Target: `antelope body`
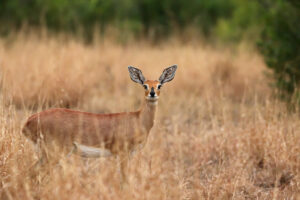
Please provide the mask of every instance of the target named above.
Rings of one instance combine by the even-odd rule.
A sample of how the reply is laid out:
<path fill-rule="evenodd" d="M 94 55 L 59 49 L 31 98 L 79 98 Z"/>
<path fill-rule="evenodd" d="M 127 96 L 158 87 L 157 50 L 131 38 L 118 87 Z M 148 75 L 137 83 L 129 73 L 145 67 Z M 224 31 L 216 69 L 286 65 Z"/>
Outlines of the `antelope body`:
<path fill-rule="evenodd" d="M 29 117 L 23 129 L 24 135 L 29 138 L 35 143 L 42 142 L 47 149 L 54 143 L 63 149 L 68 150 L 74 143 L 87 157 L 94 148 L 99 148 L 99 155 L 108 155 L 112 154 L 117 155 L 129 152 L 133 150 L 139 145 L 145 142 L 154 123 L 155 114 L 159 97 L 161 86 L 174 78 L 177 67 L 176 64 L 164 70 L 158 81 L 146 80 L 139 69 L 132 67 L 128 67 L 130 76 L 133 81 L 143 85 L 145 92 L 145 101 L 140 110 L 135 112 L 104 114 L 98 114 L 76 111 L 68 109 L 58 108 L 46 110 L 35 114 Z"/>
<path fill-rule="evenodd" d="M 149 132 L 153 125 L 156 106 L 151 103 L 145 103 L 141 110 L 136 112 L 107 114 L 96 114 L 71 110 L 67 109 L 59 108 L 47 110 L 36 114 L 30 117 L 25 125 L 24 134 L 34 142 L 37 143 L 39 139 L 42 139 L 45 145 L 48 146 L 54 142 L 61 147 L 67 150 L 75 142 L 89 146 L 99 147 L 110 150 L 114 155 L 121 151 L 132 151 L 135 146 L 143 142 L 147 137 Z"/>

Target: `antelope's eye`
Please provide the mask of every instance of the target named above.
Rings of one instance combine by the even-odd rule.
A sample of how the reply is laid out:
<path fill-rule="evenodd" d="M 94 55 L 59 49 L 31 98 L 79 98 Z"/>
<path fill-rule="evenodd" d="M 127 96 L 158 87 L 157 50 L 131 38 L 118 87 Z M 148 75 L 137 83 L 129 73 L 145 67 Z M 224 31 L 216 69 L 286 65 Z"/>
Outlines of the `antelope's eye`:
<path fill-rule="evenodd" d="M 143 85 L 143 86 L 147 91 L 148 87 L 147 85 Z"/>
<path fill-rule="evenodd" d="M 158 89 L 161 89 L 161 85 L 158 85 Z"/>

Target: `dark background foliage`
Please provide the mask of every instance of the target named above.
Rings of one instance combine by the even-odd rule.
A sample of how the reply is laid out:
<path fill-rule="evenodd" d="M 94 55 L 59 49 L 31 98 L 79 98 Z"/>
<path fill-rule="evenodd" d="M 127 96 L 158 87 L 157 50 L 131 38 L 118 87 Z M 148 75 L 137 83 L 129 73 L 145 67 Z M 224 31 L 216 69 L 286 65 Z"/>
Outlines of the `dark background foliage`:
<path fill-rule="evenodd" d="M 237 0 L 192 0 L 188 1 L 180 0 L 165 0 L 161 1 L 157 0 L 127 0 L 123 1 L 115 0 L 17 0 L 1 0 L 0 9 L 1 31 L 3 35 L 11 30 L 18 29 L 25 23 L 31 26 L 45 26 L 52 30 L 59 31 L 77 32 L 79 30 L 84 30 L 85 34 L 91 35 L 95 27 L 101 28 L 101 32 L 105 31 L 108 26 L 113 26 L 121 31 L 125 30 L 137 35 L 145 37 L 150 36 L 156 39 L 159 37 L 168 36 L 175 31 L 181 32 L 190 26 L 195 27 L 203 36 L 208 37 L 212 35 L 217 35 L 221 37 L 233 39 L 234 38 L 238 39 L 242 36 L 242 32 L 238 28 L 246 29 L 256 26 L 256 22 L 261 14 L 261 7 L 257 1 Z"/>
<path fill-rule="evenodd" d="M 299 24 L 300 16 L 300 2 L 295 0 L 290 0 L 286 1 L 280 1 L 276 4 L 269 5 L 271 11 L 266 14 L 265 26 L 262 32 L 259 43 L 259 48 L 265 59 L 267 66 L 274 72 L 274 76 L 276 81 L 276 85 L 280 92 L 281 97 L 289 101 L 294 100 L 299 101 L 300 69 L 300 22 Z"/>

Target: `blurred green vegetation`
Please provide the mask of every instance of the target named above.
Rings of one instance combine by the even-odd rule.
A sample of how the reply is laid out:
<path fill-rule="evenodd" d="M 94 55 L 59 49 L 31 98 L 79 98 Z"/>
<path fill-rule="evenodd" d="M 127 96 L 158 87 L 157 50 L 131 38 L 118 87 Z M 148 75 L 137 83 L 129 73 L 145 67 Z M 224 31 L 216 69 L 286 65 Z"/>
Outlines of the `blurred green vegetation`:
<path fill-rule="evenodd" d="M 279 93 L 281 97 L 289 102 L 300 103 L 300 31 L 300 1 L 296 0 L 277 0 L 276 3 L 270 1 L 267 5 L 270 11 L 266 15 L 264 23 L 265 25 L 262 31 L 258 45 L 260 51 L 264 57 L 267 65 L 272 71 L 275 82 L 275 86 L 279 89 Z"/>
<path fill-rule="evenodd" d="M 247 0 L 192 0 L 188 1 L 182 0 L 79 0 L 1 0 L 0 7 L 0 30 L 2 35 L 21 28 L 23 24 L 33 27 L 45 26 L 51 30 L 58 31 L 65 31 L 75 33 L 82 30 L 87 38 L 92 38 L 95 28 L 100 29 L 100 33 L 105 32 L 108 27 L 113 27 L 121 32 L 130 33 L 136 37 L 147 37 L 155 40 L 169 35 L 173 33 L 182 34 L 187 27 L 191 27 L 195 28 L 201 37 L 208 38 L 212 36 L 216 36 L 222 40 L 237 42 L 247 35 L 253 36 L 257 35 L 260 27 L 260 19 L 264 13 L 261 5 L 258 0 L 249 1 Z"/>
<path fill-rule="evenodd" d="M 268 66 L 273 72 L 276 84 L 284 98 L 289 99 L 297 95 L 300 100 L 300 92 L 297 92 L 300 84 L 300 0 L 177 0 L 53 0 L 0 0 L 0 35 L 4 36 L 21 29 L 24 24 L 28 27 L 46 27 L 49 31 L 70 33 L 75 35 L 79 33 L 90 42 L 96 32 L 104 35 L 110 29 L 116 30 L 122 40 L 126 40 L 130 36 L 136 39 L 143 38 L 154 41 L 158 41 L 171 35 L 185 36 L 187 31 L 192 29 L 193 33 L 209 42 L 222 42 L 236 44 L 245 40 L 255 45 L 259 40 L 259 49 L 265 59 Z"/>

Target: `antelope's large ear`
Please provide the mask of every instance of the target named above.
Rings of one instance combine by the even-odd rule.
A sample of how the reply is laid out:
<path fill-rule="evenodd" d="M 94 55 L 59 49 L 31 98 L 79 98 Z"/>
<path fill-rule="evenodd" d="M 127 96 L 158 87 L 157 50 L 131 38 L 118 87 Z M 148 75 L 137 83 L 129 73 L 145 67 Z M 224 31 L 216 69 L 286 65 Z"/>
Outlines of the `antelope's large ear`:
<path fill-rule="evenodd" d="M 130 76 L 130 77 L 132 80 L 133 81 L 137 83 L 142 84 L 145 82 L 145 79 L 142 73 L 142 71 L 134 67 L 130 66 L 128 68 Z"/>
<path fill-rule="evenodd" d="M 159 79 L 160 83 L 163 84 L 172 80 L 174 79 L 172 78 L 174 78 L 177 67 L 177 65 L 174 65 L 165 69 L 164 70 L 162 74 Z"/>

